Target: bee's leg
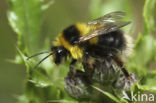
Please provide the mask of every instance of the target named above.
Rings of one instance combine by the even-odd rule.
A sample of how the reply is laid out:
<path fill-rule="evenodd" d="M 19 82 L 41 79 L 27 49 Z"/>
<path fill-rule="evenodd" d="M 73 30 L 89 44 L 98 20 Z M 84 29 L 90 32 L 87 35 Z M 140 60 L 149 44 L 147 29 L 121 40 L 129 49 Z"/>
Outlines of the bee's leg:
<path fill-rule="evenodd" d="M 130 78 L 130 74 L 129 73 L 124 66 L 124 63 L 120 57 L 113 55 L 113 57 L 112 55 L 113 59 L 116 63 L 121 69 L 122 72 L 124 73 L 125 77 Z"/>
<path fill-rule="evenodd" d="M 69 70 L 69 74 L 73 75 L 74 70 L 73 67 L 76 63 L 78 61 L 76 59 L 72 59 L 71 63 L 70 61 Z"/>

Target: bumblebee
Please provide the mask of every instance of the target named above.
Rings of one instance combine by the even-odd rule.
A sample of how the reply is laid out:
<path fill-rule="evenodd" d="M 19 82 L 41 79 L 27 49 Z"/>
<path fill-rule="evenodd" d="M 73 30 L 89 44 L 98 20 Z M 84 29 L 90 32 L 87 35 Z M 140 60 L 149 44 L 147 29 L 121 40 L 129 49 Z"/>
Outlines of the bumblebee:
<path fill-rule="evenodd" d="M 94 62 L 95 62 L 93 58 L 104 58 L 111 57 L 114 62 L 119 66 L 126 77 L 130 77 L 128 72 L 125 68 L 123 60 L 122 60 L 125 55 L 129 54 L 131 48 L 132 47 L 128 45 L 132 43 L 131 42 L 128 37 L 119 29 L 129 24 L 131 22 L 129 21 L 125 21 L 121 20 L 125 17 L 125 12 L 119 11 L 115 11 L 117 12 L 112 12 L 105 15 L 101 17 L 87 23 L 80 22 L 70 26 L 63 30 L 58 36 L 53 44 L 54 46 L 51 47 L 51 51 L 47 53 L 49 53 L 49 55 L 42 59 L 35 67 L 35 68 L 43 61 L 47 58 L 51 56 L 53 57 L 53 60 L 55 64 L 60 64 L 64 61 L 66 60 L 67 56 L 71 56 L 72 60 L 69 67 L 71 72 L 73 68 L 77 61 L 81 61 L 83 65 L 89 67 L 89 69 L 94 69 Z M 28 58 L 29 59 L 33 57 L 48 52 L 43 52 L 34 55 Z M 92 58 L 89 57 L 94 57 Z"/>

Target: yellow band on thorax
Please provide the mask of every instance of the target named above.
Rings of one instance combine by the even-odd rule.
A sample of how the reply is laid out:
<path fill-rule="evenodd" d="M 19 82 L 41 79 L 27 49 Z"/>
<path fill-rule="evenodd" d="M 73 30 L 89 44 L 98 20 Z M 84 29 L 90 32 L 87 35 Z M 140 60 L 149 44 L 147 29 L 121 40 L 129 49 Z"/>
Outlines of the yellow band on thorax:
<path fill-rule="evenodd" d="M 66 48 L 71 54 L 74 59 L 78 59 L 82 58 L 83 54 L 82 49 L 81 51 L 81 47 L 80 49 L 77 45 L 73 45 L 69 44 L 70 43 L 66 40 L 64 38 L 61 32 L 56 40 L 56 42 L 54 42 L 54 45 L 57 46 L 62 46 Z"/>

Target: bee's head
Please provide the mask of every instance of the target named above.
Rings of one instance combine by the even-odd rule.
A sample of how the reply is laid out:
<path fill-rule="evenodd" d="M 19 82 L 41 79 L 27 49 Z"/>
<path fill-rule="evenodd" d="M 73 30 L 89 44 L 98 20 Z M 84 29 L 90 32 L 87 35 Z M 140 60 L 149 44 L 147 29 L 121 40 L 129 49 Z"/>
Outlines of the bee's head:
<path fill-rule="evenodd" d="M 47 53 L 50 55 L 48 55 L 42 59 L 42 60 L 38 62 L 34 68 L 38 68 L 36 67 L 40 64 L 46 59 L 51 56 L 52 56 L 55 63 L 55 64 L 59 64 L 64 61 L 67 57 L 67 56 L 69 53 L 64 47 L 60 46 L 55 46 L 51 48 L 51 51 L 41 52 L 33 55 L 27 58 L 27 60 L 28 60 L 39 55 Z"/>
<path fill-rule="evenodd" d="M 51 50 L 54 54 L 53 55 L 53 59 L 55 63 L 56 64 L 60 64 L 61 63 L 66 59 L 69 52 L 67 51 L 68 50 L 61 46 L 54 46 L 56 47 L 52 47 Z"/>

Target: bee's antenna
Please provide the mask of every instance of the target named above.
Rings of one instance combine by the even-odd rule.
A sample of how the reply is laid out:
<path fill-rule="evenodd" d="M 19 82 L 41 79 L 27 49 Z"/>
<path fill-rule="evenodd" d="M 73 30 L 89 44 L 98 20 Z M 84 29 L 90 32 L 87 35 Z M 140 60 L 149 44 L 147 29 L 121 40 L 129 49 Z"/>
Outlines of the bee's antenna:
<path fill-rule="evenodd" d="M 50 56 L 53 55 L 54 52 L 51 53 L 45 57 L 35 65 L 34 69 L 36 69 L 39 64 L 40 64 L 46 59 Z"/>
<path fill-rule="evenodd" d="M 28 60 L 34 57 L 42 54 L 49 53 L 51 51 L 47 51 L 43 52 L 37 53 L 27 58 L 27 60 Z"/>

